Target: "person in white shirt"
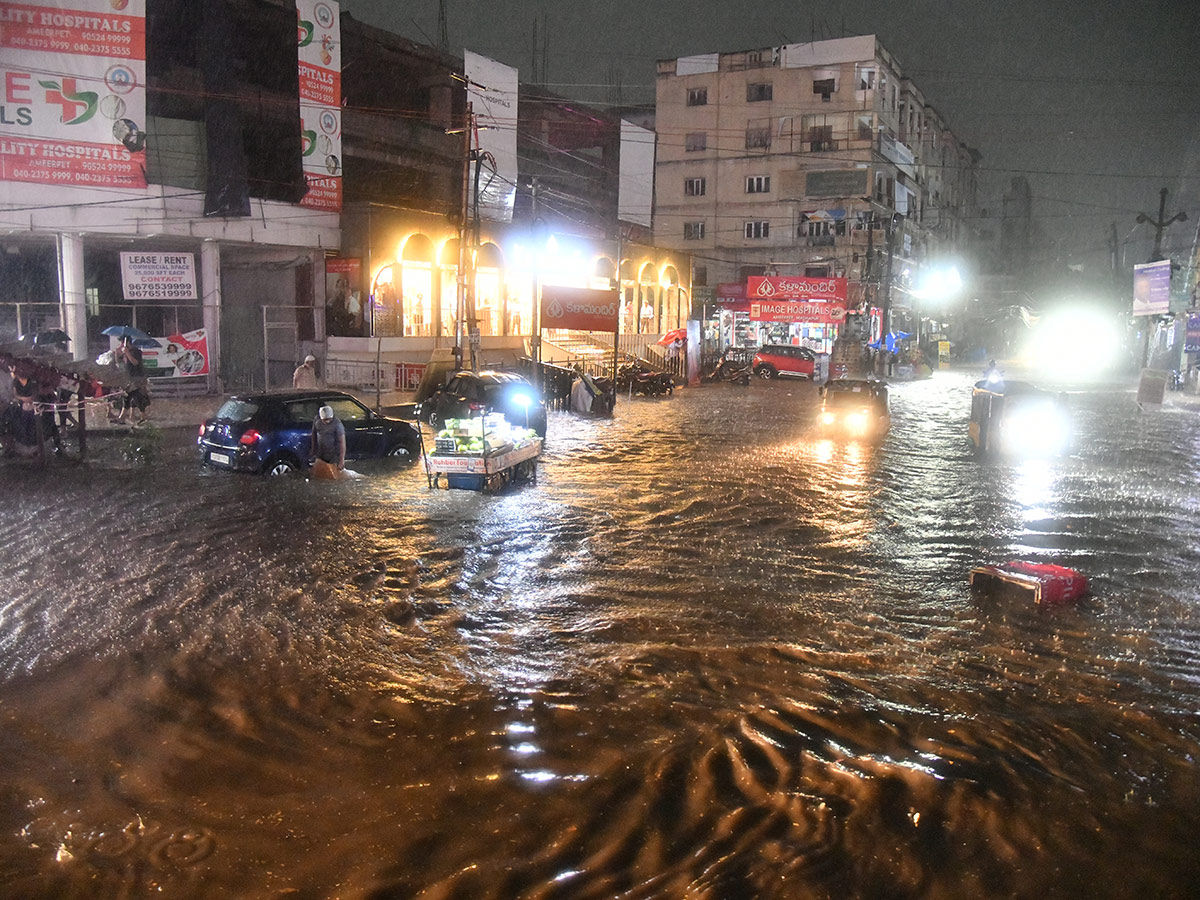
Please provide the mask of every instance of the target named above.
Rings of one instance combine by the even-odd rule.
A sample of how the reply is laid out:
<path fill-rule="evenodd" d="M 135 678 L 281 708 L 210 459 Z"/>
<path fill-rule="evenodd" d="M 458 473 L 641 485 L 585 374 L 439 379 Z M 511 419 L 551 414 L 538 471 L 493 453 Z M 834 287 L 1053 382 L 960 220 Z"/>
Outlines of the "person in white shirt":
<path fill-rule="evenodd" d="M 309 354 L 305 358 L 303 363 L 295 369 L 293 377 L 293 387 L 297 389 L 316 389 L 318 385 L 315 367 L 316 359 L 313 355 Z"/>

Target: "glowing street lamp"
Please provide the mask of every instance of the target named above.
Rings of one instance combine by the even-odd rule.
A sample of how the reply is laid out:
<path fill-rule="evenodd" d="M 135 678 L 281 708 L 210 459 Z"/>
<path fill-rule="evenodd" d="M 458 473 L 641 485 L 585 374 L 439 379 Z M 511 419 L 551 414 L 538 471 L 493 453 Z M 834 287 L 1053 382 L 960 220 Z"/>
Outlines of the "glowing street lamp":
<path fill-rule="evenodd" d="M 913 292 L 915 296 L 923 300 L 946 301 L 954 298 L 962 292 L 964 285 L 961 275 L 955 266 L 936 268 L 926 272 L 920 286 Z"/>

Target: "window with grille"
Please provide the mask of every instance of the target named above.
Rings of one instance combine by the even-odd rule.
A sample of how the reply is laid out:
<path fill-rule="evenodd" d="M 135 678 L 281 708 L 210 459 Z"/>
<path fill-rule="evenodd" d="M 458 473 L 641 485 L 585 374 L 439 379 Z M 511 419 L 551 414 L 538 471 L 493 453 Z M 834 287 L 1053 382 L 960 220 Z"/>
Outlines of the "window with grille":
<path fill-rule="evenodd" d="M 684 240 L 699 240 L 704 238 L 705 230 L 705 224 L 702 220 L 697 222 L 684 222 Z"/>
<path fill-rule="evenodd" d="M 755 176 L 748 176 L 746 179 L 746 185 L 745 189 L 746 193 L 768 193 L 770 190 L 770 176 L 764 175 L 759 175 Z"/>
<path fill-rule="evenodd" d="M 687 106 L 702 106 L 707 105 L 707 88 L 705 87 L 688 89 L 686 102 Z"/>
<path fill-rule="evenodd" d="M 690 152 L 693 151 L 702 151 L 706 149 L 706 132 L 697 132 L 695 133 L 688 133 L 685 138 L 685 150 Z"/>
<path fill-rule="evenodd" d="M 747 239 L 761 239 L 769 237 L 769 221 L 751 221 L 744 224 L 744 234 Z"/>
<path fill-rule="evenodd" d="M 756 102 L 771 101 L 773 98 L 773 88 L 771 83 L 753 83 L 747 84 L 747 91 L 746 96 L 747 102 Z"/>
<path fill-rule="evenodd" d="M 703 196 L 706 192 L 706 179 L 702 177 L 685 178 L 684 187 L 684 192 L 686 196 Z"/>

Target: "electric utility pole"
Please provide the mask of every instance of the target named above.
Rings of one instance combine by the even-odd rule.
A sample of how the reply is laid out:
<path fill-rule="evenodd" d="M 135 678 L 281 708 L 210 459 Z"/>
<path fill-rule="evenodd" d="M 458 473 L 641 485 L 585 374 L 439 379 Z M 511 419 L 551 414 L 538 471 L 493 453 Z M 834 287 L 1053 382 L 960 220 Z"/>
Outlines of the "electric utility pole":
<path fill-rule="evenodd" d="M 1182 222 L 1187 220 L 1186 212 L 1179 212 L 1169 219 L 1165 219 L 1165 206 L 1168 189 L 1164 187 L 1160 191 L 1160 202 L 1158 218 L 1154 219 L 1143 213 L 1139 213 L 1136 220 L 1139 224 L 1146 223 L 1153 225 L 1156 229 L 1155 236 L 1154 250 L 1149 262 L 1155 262 L 1165 259 L 1161 254 L 1162 237 L 1165 229 L 1175 222 Z"/>
<path fill-rule="evenodd" d="M 893 259 L 895 251 L 895 238 L 904 217 L 898 213 L 893 213 L 887 220 L 886 240 L 887 254 L 884 282 L 884 294 L 881 315 L 881 349 L 885 352 L 884 360 L 890 360 L 890 352 L 887 347 L 888 337 L 890 330 L 891 298 L 893 278 Z M 890 374 L 885 361 L 885 373 Z"/>
<path fill-rule="evenodd" d="M 1165 218 L 1165 207 L 1168 189 L 1164 187 L 1160 191 L 1160 201 L 1158 217 L 1154 219 L 1144 213 L 1139 213 L 1136 220 L 1139 224 L 1149 224 L 1155 227 L 1155 235 L 1154 250 L 1148 262 L 1158 262 L 1165 259 L 1162 254 L 1162 241 L 1163 233 L 1172 223 L 1187 221 L 1187 213 L 1180 211 L 1169 219 Z M 1143 369 L 1147 366 L 1150 356 L 1150 321 L 1144 324 L 1144 332 L 1142 362 Z M 1145 316 L 1149 319 L 1155 317 Z"/>

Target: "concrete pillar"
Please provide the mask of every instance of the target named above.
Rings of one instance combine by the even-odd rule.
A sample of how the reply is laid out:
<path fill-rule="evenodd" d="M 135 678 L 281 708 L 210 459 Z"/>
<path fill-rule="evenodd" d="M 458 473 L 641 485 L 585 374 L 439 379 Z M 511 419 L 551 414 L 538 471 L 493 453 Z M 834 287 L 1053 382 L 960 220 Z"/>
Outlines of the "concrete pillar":
<path fill-rule="evenodd" d="M 70 345 L 75 359 L 81 360 L 89 357 L 84 266 L 83 241 L 79 235 L 63 233 L 58 235 L 58 256 L 60 304 L 62 324 L 70 339 Z"/>
<path fill-rule="evenodd" d="M 201 243 L 200 260 L 200 284 L 203 320 L 208 342 L 209 362 L 208 389 L 212 392 L 219 392 L 221 383 L 220 372 L 221 345 L 220 332 L 222 297 L 220 262 L 220 245 L 216 241 L 206 240 Z"/>

